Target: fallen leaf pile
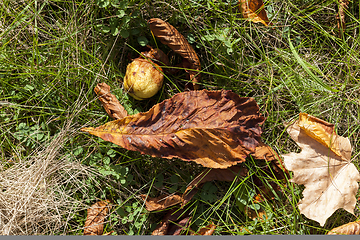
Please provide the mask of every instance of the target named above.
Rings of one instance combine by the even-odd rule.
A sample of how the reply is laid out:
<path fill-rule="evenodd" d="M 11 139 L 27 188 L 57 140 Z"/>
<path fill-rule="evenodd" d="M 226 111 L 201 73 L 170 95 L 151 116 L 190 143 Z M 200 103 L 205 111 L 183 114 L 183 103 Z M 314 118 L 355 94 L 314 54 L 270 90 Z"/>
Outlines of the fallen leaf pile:
<path fill-rule="evenodd" d="M 136 151 L 156 157 L 166 158 L 170 159 L 176 157 L 186 161 L 192 161 L 209 168 L 226 168 L 245 161 L 246 157 L 254 152 L 259 143 L 260 137 L 262 131 L 260 126 L 265 120 L 259 112 L 259 108 L 254 99 L 239 96 L 231 91 L 224 90 L 220 91 L 211 91 L 204 90 L 184 92 L 175 95 L 171 98 L 167 99 L 151 108 L 148 112 L 141 113 L 110 122 L 96 128 L 91 127 L 81 129 L 84 131 L 132 151 Z"/>
<path fill-rule="evenodd" d="M 267 180 L 274 192 L 281 192 L 278 180 L 285 179 L 289 176 L 288 170 L 294 173 L 290 182 L 306 186 L 298 206 L 301 213 L 324 226 L 325 222 L 337 209 L 342 208 L 353 214 L 356 203 L 356 195 L 359 187 L 360 175 L 356 167 L 351 161 L 352 148 L 349 139 L 336 134 L 334 125 L 305 113 L 300 113 L 299 120 L 287 125 L 287 132 L 301 149 L 301 153 L 291 153 L 280 156 L 269 146 L 261 142 L 262 126 L 265 120 L 259 111 L 259 107 L 254 99 L 240 96 L 229 90 L 210 91 L 206 90 L 182 92 L 153 106 L 149 111 L 129 116 L 124 108 L 110 91 L 110 87 L 103 82 L 96 86 L 95 91 L 109 116 L 116 120 L 94 128 L 90 127 L 81 130 L 118 145 L 128 150 L 140 152 L 151 156 L 170 159 L 177 158 L 186 161 L 193 161 L 207 168 L 190 182 L 183 194 L 166 194 L 153 198 L 146 195 L 141 195 L 147 211 L 158 211 L 172 207 L 152 234 L 157 235 L 211 235 L 216 227 L 213 223 L 195 232 L 190 228 L 192 216 L 184 206 L 189 203 L 204 183 L 211 181 L 234 181 L 248 175 L 248 169 L 241 164 L 250 156 L 267 161 L 267 165 L 261 167 L 261 172 L 268 177 L 274 177 L 277 181 Z M 153 18 L 148 21 L 152 33 L 164 44 L 183 57 L 183 67 L 192 70 L 187 70 L 194 85 L 194 89 L 198 89 L 201 67 L 199 58 L 194 50 L 184 37 L 172 25 L 158 18 Z M 109 211 L 108 201 L 95 203 L 89 209 L 85 226 L 84 235 L 101 235 L 103 230 L 103 222 Z M 239 0 L 239 8 L 245 18 L 256 23 L 260 22 L 266 26 L 270 25 L 262 0 Z M 266 199 L 274 199 L 274 194 L 256 175 L 251 178 L 258 190 L 256 194 L 252 193 L 257 203 Z M 330 230 L 328 234 L 359 234 L 359 220 Z M 341 32 L 345 31 L 345 12 L 349 4 L 348 0 L 339 0 L 338 25 Z M 265 211 L 252 211 L 244 202 L 243 207 L 245 212 L 250 218 L 262 221 L 267 216 Z M 149 52 L 143 54 L 147 59 L 154 58 L 167 64 L 167 57 L 163 52 L 152 49 L 153 53 Z M 136 71 L 129 75 L 136 76 Z M 179 208 L 173 206 L 179 204 Z"/>
<path fill-rule="evenodd" d="M 303 192 L 303 198 L 299 203 L 300 213 L 304 214 L 305 216 L 318 222 L 323 226 L 325 222 L 337 209 L 342 208 L 353 214 L 356 202 L 355 196 L 358 190 L 358 181 L 360 181 L 360 175 L 354 164 L 350 162 L 352 148 L 349 139 L 337 135 L 333 125 L 322 120 L 302 113 L 300 119 L 289 125 L 287 130 L 292 139 L 297 143 L 302 150 L 300 153 L 291 153 L 283 155 L 285 167 L 294 173 L 294 177 L 289 181 L 306 186 Z"/>

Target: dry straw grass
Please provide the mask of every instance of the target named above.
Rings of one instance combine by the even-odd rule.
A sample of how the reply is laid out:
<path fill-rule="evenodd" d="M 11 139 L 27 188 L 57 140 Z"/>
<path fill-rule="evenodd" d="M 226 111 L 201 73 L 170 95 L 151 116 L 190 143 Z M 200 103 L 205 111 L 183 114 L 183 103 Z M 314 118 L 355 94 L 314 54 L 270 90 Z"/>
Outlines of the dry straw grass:
<path fill-rule="evenodd" d="M 75 160 L 69 155 L 62 155 L 64 144 L 74 135 L 73 118 L 69 118 L 66 125 L 57 136 L 53 138 L 49 144 L 41 149 L 26 157 L 19 157 L 9 165 L 3 160 L 0 166 L 0 235 L 30 235 L 53 234 L 61 234 L 69 231 L 69 221 L 76 212 L 86 209 L 88 206 L 74 198 L 74 194 L 81 189 L 83 193 L 87 191 L 83 180 L 94 177 L 95 173 L 88 167 Z"/>

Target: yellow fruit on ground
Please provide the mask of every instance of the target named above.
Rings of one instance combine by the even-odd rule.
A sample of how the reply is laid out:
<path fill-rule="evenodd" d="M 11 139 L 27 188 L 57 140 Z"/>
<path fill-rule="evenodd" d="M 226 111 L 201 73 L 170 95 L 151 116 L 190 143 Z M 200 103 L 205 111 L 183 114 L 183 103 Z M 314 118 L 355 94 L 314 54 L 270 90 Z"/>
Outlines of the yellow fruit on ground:
<path fill-rule="evenodd" d="M 164 77 L 161 72 L 162 70 L 160 66 L 154 63 L 148 59 L 137 58 L 127 66 L 126 73 L 124 79 L 124 88 L 129 94 L 129 95 L 138 100 L 142 100 L 153 96 L 159 91 L 162 86 Z"/>

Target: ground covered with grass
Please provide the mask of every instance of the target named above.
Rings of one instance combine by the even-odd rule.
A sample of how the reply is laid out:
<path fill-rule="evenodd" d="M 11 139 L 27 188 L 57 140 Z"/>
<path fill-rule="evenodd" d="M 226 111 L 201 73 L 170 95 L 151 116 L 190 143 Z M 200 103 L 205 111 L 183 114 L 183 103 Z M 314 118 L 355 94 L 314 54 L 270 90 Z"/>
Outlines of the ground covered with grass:
<path fill-rule="evenodd" d="M 111 200 L 112 209 L 105 223 L 104 233 L 150 235 L 167 211 L 147 212 L 140 194 L 149 194 L 154 197 L 164 193 L 183 192 L 188 184 L 204 167 L 176 159 L 171 160 L 156 158 L 129 151 L 79 131 L 84 127 L 96 127 L 111 120 L 102 107 L 93 90 L 97 83 L 106 82 L 130 114 L 146 111 L 154 105 L 184 90 L 188 77 L 184 71 L 168 74 L 161 90 L 151 99 L 144 101 L 134 100 L 123 91 L 122 84 L 127 64 L 149 45 L 159 47 L 169 56 L 171 65 L 176 66 L 182 59 L 152 36 L 146 22 L 151 18 L 161 18 L 176 27 L 187 39 L 199 56 L 202 66 L 201 88 L 212 90 L 226 89 L 256 100 L 266 120 L 263 129 L 262 140 L 281 154 L 300 150 L 289 137 L 283 124 L 298 117 L 300 112 L 306 112 L 336 125 L 337 133 L 350 139 L 353 147 L 353 161 L 357 167 L 360 150 L 359 120 L 360 88 L 360 36 L 359 5 L 352 1 L 347 12 L 345 33 L 339 36 L 336 19 L 338 1 L 274 0 L 265 2 L 265 8 L 272 25 L 268 27 L 247 21 L 242 16 L 235 0 L 206 1 L 196 0 L 157 1 L 140 0 L 101 0 L 91 1 L 69 0 L 0 0 L 0 215 L 0 234 L 51 234 L 82 235 L 87 208 L 98 200 Z M 359 215 L 359 203 L 355 209 L 355 216 L 343 210 L 338 210 L 329 218 L 324 227 L 300 214 L 296 205 L 301 198 L 302 187 L 284 180 L 278 181 L 271 175 L 263 174 L 264 164 L 250 158 L 244 163 L 249 169 L 248 177 L 236 182 L 208 181 L 188 205 L 193 217 L 191 228 L 195 231 L 211 222 L 218 226 L 213 235 L 274 234 L 324 234 L 332 228 L 357 219 Z M 267 187 L 274 182 L 281 187 L 282 193 L 260 203 L 252 203 L 259 178 Z M 259 217 L 251 217 L 243 206 L 244 201 L 256 213 L 265 212 Z"/>

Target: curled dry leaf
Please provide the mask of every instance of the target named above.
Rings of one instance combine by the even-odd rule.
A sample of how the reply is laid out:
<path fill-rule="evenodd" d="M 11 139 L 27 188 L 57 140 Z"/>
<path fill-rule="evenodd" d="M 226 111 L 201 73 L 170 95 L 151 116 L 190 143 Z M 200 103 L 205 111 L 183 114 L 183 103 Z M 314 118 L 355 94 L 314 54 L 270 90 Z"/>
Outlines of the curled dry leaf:
<path fill-rule="evenodd" d="M 264 117 L 259 112 L 259 108 L 254 99 L 239 96 L 231 91 L 226 90 L 218 91 L 192 91 L 180 93 L 152 107 L 148 112 L 136 114 L 122 119 L 109 122 L 96 128 L 89 127 L 81 130 L 118 145 L 129 150 L 136 151 L 156 157 L 166 158 L 170 159 L 176 157 L 186 161 L 192 161 L 209 168 L 226 168 L 245 161 L 246 157 L 254 152 L 258 144 L 262 130 L 260 126 L 264 121 Z"/>
<path fill-rule="evenodd" d="M 319 222 L 322 227 L 328 218 L 339 208 L 343 208 L 353 214 L 356 201 L 355 196 L 358 190 L 358 181 L 360 181 L 360 175 L 356 167 L 350 162 L 352 148 L 349 139 L 336 135 L 333 125 L 322 120 L 305 114 L 300 114 L 300 119 L 289 125 L 287 130 L 292 139 L 297 143 L 302 150 L 300 153 L 292 153 L 283 155 L 285 167 L 294 173 L 294 177 L 289 181 L 306 186 L 303 192 L 303 199 L 301 199 L 298 206 L 302 214 L 309 218 Z"/>
<path fill-rule="evenodd" d="M 153 48 L 149 45 L 147 45 L 147 48 L 151 49 L 149 51 L 141 52 L 141 55 L 152 60 L 152 61 L 156 62 L 160 65 L 165 65 L 165 66 L 169 65 L 169 60 L 167 55 L 161 50 L 157 48 Z"/>
<path fill-rule="evenodd" d="M 266 26 L 268 26 L 269 22 L 266 12 L 264 8 L 264 5 L 262 0 L 239 0 L 239 8 L 241 12 L 243 15 L 243 17 L 255 23 L 261 22 L 262 23 Z"/>
<path fill-rule="evenodd" d="M 161 43 L 162 43 L 168 46 L 175 52 L 182 56 L 189 64 L 188 66 L 183 66 L 197 71 L 187 71 L 190 76 L 190 80 L 194 81 L 194 89 L 197 90 L 199 85 L 195 84 L 200 81 L 200 74 L 201 66 L 199 58 L 194 50 L 188 42 L 183 35 L 178 32 L 177 29 L 168 23 L 160 19 L 156 18 L 151 18 L 148 22 L 150 28 L 154 35 L 155 36 L 160 39 Z"/>
<path fill-rule="evenodd" d="M 183 195 L 176 194 L 172 195 L 164 195 L 155 198 L 147 197 L 147 195 L 140 195 L 145 202 L 146 209 L 149 211 L 162 210 L 179 203 L 183 206 L 187 204 L 197 192 L 198 190 L 204 183 L 215 180 L 222 181 L 234 181 L 236 177 L 240 178 L 246 176 L 247 172 L 246 168 L 239 166 L 233 166 L 227 169 L 207 169 L 202 172 L 193 180 L 189 183 Z"/>
<path fill-rule="evenodd" d="M 110 86 L 105 83 L 98 83 L 94 90 L 95 92 L 98 96 L 100 101 L 101 101 L 102 105 L 110 117 L 114 119 L 120 119 L 125 117 L 129 115 L 128 114 L 124 107 L 122 106 L 118 100 L 114 95 L 110 93 Z"/>
<path fill-rule="evenodd" d="M 103 223 L 105 218 L 108 214 L 110 209 L 110 206 L 108 206 L 110 202 L 109 200 L 104 200 L 106 201 L 100 201 L 92 205 L 87 211 L 87 217 L 84 228 L 84 235 L 102 235 L 103 233 Z"/>
<path fill-rule="evenodd" d="M 351 222 L 338 227 L 331 230 L 326 234 L 328 235 L 359 235 L 360 233 L 360 219 L 359 221 Z"/>

